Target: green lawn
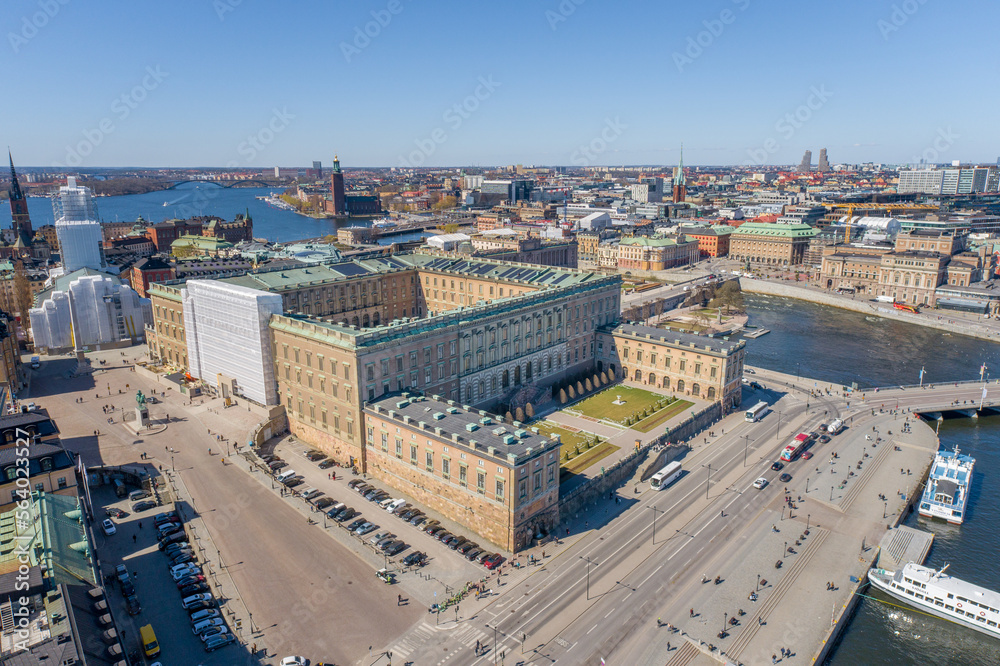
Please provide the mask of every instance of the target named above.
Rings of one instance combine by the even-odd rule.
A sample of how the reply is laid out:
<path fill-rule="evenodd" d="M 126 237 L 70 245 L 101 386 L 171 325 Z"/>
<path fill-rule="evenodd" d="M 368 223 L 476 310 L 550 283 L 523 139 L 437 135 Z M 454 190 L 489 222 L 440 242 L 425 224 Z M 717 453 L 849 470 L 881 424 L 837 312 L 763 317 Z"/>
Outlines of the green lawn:
<path fill-rule="evenodd" d="M 568 446 L 572 448 L 588 439 L 593 437 L 592 433 L 581 431 L 573 431 L 561 426 L 548 421 L 543 421 L 532 425 L 538 428 L 541 435 L 548 438 L 553 434 L 559 434 L 563 450 Z"/>
<path fill-rule="evenodd" d="M 598 419 L 606 419 L 623 424 L 627 417 L 651 407 L 657 402 L 668 397 L 638 388 L 617 385 L 604 390 L 573 406 L 573 410 Z M 626 404 L 618 405 L 613 404 L 619 394 Z"/>
<path fill-rule="evenodd" d="M 659 327 L 675 331 L 697 333 L 705 331 L 708 327 L 699 324 L 691 323 L 686 323 L 675 321 L 672 321 L 659 324 Z"/>
<path fill-rule="evenodd" d="M 632 429 L 646 433 L 659 426 L 686 409 L 692 406 L 692 402 L 680 399 L 648 417 L 632 427 Z"/>
<path fill-rule="evenodd" d="M 561 461 L 561 467 L 567 472 L 575 474 L 580 472 L 586 469 L 598 461 L 613 453 L 620 448 L 605 441 L 590 449 L 582 452 L 577 456 L 568 461 Z"/>

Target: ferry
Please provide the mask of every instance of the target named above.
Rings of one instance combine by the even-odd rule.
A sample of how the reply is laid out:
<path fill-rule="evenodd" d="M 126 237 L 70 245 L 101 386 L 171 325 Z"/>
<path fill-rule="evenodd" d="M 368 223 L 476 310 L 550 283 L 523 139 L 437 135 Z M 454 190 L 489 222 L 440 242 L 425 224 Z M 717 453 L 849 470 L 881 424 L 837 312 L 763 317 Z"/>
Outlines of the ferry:
<path fill-rule="evenodd" d="M 1000 594 L 945 574 L 948 565 L 938 570 L 910 562 L 895 572 L 879 569 L 870 570 L 868 576 L 870 583 L 885 593 L 918 609 L 1000 639 Z"/>
<path fill-rule="evenodd" d="M 953 524 L 963 523 L 975 459 L 967 455 L 961 455 L 957 445 L 954 452 L 939 451 L 935 457 L 919 507 L 920 516 L 944 519 Z"/>

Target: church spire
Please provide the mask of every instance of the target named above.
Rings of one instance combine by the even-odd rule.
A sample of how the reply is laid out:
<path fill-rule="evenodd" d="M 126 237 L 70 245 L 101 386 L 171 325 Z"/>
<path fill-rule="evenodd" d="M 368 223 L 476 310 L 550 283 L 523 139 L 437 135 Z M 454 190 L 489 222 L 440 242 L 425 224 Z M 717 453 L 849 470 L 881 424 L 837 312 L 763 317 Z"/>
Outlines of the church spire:
<path fill-rule="evenodd" d="M 684 173 L 683 158 L 683 144 L 681 144 L 679 162 L 674 175 L 673 182 L 673 202 L 678 203 L 683 202 L 686 197 L 686 182 Z"/>
<path fill-rule="evenodd" d="M 17 231 L 19 236 L 26 244 L 30 244 L 34 235 L 28 211 L 27 201 L 19 183 L 10 150 L 8 150 L 11 174 L 11 186 L 8 192 L 10 205 L 13 229 Z"/>
<path fill-rule="evenodd" d="M 24 196 L 21 190 L 14 165 L 12 159 L 10 149 L 8 149 L 9 161 L 10 161 L 11 183 L 11 187 L 9 191 L 10 199 L 11 201 L 18 200 L 23 200 Z"/>

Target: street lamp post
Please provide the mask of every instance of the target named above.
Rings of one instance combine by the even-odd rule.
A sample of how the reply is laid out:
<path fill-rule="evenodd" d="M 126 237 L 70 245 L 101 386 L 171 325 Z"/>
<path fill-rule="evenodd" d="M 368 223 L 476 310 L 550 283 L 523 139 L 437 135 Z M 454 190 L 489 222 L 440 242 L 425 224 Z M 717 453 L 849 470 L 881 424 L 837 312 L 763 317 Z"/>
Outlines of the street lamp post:
<path fill-rule="evenodd" d="M 807 520 L 806 531 L 808 532 L 810 526 L 810 522 L 811 514 L 807 514 Z"/>
<path fill-rule="evenodd" d="M 488 628 L 493 628 L 494 632 L 494 644 L 493 657 L 494 665 L 498 664 L 497 663 L 497 633 L 498 631 L 496 625 L 491 626 L 488 624 L 485 626 Z"/>
<path fill-rule="evenodd" d="M 709 499 L 709 491 L 711 471 L 711 463 L 705 465 L 708 470 L 708 475 L 706 481 L 706 499 Z"/>
<path fill-rule="evenodd" d="M 776 432 L 776 439 L 780 439 L 780 429 L 781 415 L 781 411 L 779 410 L 777 411 L 778 415 L 778 418 Z"/>
<path fill-rule="evenodd" d="M 172 456 L 171 454 L 171 467 L 172 471 L 175 471 L 174 458 L 173 454 Z"/>
<path fill-rule="evenodd" d="M 590 570 L 592 564 L 593 564 L 592 560 L 589 556 L 587 557 L 582 557 L 581 555 L 580 559 L 584 560 L 588 563 L 587 572 L 587 599 L 589 600 L 589 592 Z"/>
<path fill-rule="evenodd" d="M 760 574 L 757 574 L 757 582 L 756 586 L 755 591 L 759 591 L 760 577 L 761 577 Z"/>
<path fill-rule="evenodd" d="M 746 465 L 747 461 L 748 443 L 749 439 L 749 435 L 745 435 L 744 437 L 745 441 L 744 463 L 744 468 Z"/>
<path fill-rule="evenodd" d="M 657 515 L 657 512 L 665 512 L 661 510 L 654 506 L 648 507 L 653 511 L 652 530 L 652 534 L 653 544 L 655 545 L 655 523 Z"/>
<path fill-rule="evenodd" d="M 884 520 L 887 516 L 887 502 L 884 502 L 884 507 L 883 516 Z"/>

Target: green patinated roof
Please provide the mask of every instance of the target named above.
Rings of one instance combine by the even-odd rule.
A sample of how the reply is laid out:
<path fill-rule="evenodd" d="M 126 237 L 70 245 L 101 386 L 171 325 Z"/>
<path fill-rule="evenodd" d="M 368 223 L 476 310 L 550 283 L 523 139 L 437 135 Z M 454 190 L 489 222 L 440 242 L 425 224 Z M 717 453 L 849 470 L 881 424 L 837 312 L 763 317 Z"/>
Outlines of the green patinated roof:
<path fill-rule="evenodd" d="M 713 225 L 710 229 L 718 235 L 727 235 L 733 233 L 735 230 L 735 228 L 728 225 Z"/>
<path fill-rule="evenodd" d="M 805 224 L 754 223 L 745 223 L 738 228 L 735 233 L 739 235 L 745 235 L 769 238 L 810 238 L 814 236 L 818 233 L 815 229 Z"/>
<path fill-rule="evenodd" d="M 182 235 L 171 243 L 171 248 L 193 246 L 200 249 L 213 250 L 225 249 L 235 247 L 232 243 L 218 238 L 192 235 Z"/>
<path fill-rule="evenodd" d="M 621 239 L 619 245 L 631 245 L 649 247 L 666 247 L 676 245 L 677 241 L 674 239 L 638 236 L 635 236 Z"/>

